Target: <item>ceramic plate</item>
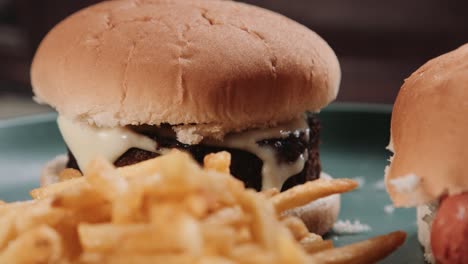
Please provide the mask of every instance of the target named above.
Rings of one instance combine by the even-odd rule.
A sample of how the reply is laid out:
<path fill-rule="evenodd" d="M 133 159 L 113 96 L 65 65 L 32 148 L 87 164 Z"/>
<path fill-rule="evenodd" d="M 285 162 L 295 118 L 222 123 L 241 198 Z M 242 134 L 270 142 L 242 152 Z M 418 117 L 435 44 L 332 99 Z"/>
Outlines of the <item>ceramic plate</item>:
<path fill-rule="evenodd" d="M 372 227 L 371 231 L 355 235 L 345 235 L 329 234 L 328 238 L 333 239 L 336 245 L 341 245 L 396 230 L 405 230 L 408 235 L 405 245 L 381 263 L 424 263 L 422 253 L 417 240 L 415 209 L 396 209 L 391 213 L 391 207 L 384 208 L 390 205 L 390 201 L 382 185 L 383 175 L 389 154 L 385 149 L 389 138 L 390 114 L 391 110 L 390 106 L 372 105 L 334 104 L 319 114 L 322 126 L 321 145 L 321 158 L 324 170 L 335 177 L 355 178 L 361 181 L 362 185 L 358 190 L 342 196 L 342 207 L 340 219 L 353 221 L 357 220 Z M 8 201 L 29 199 L 28 192 L 31 188 L 37 187 L 41 168 L 46 161 L 51 159 L 57 155 L 65 152 L 65 147 L 55 122 L 56 114 L 45 115 L 4 121 L 0 122 L 0 199 Z"/>

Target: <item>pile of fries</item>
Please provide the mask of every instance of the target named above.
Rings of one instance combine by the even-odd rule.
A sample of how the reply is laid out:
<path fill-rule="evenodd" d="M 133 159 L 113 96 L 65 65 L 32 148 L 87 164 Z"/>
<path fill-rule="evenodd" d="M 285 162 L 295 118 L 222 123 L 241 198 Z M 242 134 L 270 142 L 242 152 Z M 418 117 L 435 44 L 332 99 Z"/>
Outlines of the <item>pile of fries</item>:
<path fill-rule="evenodd" d="M 85 171 L 83 176 L 31 191 L 34 201 L 5 204 L 0 204 L 0 263 L 202 263 L 206 264 L 217 263 L 225 264 L 236 263 L 373 263 L 389 254 L 404 242 L 405 236 L 404 232 L 396 232 L 341 248 L 333 248 L 332 241 L 324 241 L 320 236 L 310 233 L 299 218 L 282 215 L 284 211 L 331 194 L 346 192 L 356 187 L 356 183 L 350 180 L 319 180 L 296 187 L 282 193 L 272 190 L 262 193 L 245 189 L 242 183 L 229 175 L 230 157 L 228 153 L 219 153 L 206 156 L 203 169 L 185 153 L 174 151 L 167 155 L 135 165 L 117 169 L 104 160 L 98 159 L 91 163 Z"/>

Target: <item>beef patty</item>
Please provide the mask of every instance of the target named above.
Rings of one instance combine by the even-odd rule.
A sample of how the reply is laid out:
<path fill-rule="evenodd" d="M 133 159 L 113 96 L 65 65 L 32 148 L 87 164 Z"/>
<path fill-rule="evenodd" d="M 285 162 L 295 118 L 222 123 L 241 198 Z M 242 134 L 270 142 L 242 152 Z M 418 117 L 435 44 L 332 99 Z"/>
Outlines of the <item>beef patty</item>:
<path fill-rule="evenodd" d="M 291 133 L 288 137 L 282 138 L 274 138 L 261 140 L 256 143 L 260 145 L 273 148 L 276 152 L 276 158 L 278 163 L 293 163 L 307 150 L 309 155 L 303 170 L 299 173 L 290 177 L 282 186 L 282 191 L 307 181 L 318 179 L 321 171 L 319 155 L 319 138 L 320 126 L 318 118 L 312 115 L 308 115 L 307 119 L 310 129 L 310 136 L 309 141 L 303 132 L 299 133 Z M 255 189 L 259 192 L 262 188 L 262 168 L 263 164 L 262 160 L 252 153 L 242 150 L 224 147 L 212 146 L 201 144 L 190 145 L 184 144 L 176 140 L 174 136 L 166 136 L 159 134 L 146 131 L 139 131 L 143 134 L 155 140 L 161 148 L 176 148 L 190 153 L 196 161 L 202 164 L 205 155 L 212 153 L 223 151 L 228 151 L 231 155 L 231 161 L 230 170 L 233 176 L 244 182 L 246 187 Z M 130 165 L 159 156 L 160 154 L 139 149 L 133 148 L 122 155 L 114 164 L 118 167 Z M 69 160 L 67 168 L 79 169 L 75 158 L 72 153 L 68 150 Z"/>

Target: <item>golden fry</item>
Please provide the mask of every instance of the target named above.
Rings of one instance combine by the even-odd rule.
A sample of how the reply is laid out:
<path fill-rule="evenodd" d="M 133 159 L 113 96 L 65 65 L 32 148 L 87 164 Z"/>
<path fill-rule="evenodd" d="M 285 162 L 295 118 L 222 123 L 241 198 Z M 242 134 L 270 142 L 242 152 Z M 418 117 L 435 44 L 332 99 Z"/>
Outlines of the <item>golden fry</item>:
<path fill-rule="evenodd" d="M 202 232 L 205 243 L 205 251 L 211 255 L 229 255 L 232 250 L 238 242 L 239 232 L 233 227 L 220 224 L 204 224 L 202 227 Z"/>
<path fill-rule="evenodd" d="M 130 254 L 118 253 L 111 255 L 100 254 L 92 253 L 86 253 L 81 259 L 80 263 L 85 264 L 89 263 L 93 264 L 100 263 L 125 264 L 140 264 L 159 263 L 170 264 L 193 263 L 197 263 L 199 258 L 188 254 L 172 254 L 174 255 L 166 254 Z"/>
<path fill-rule="evenodd" d="M 76 178 L 66 181 L 60 182 L 46 186 L 35 189 L 33 189 L 30 193 L 31 197 L 34 199 L 39 200 L 47 198 L 59 193 L 63 192 L 65 190 L 69 190 L 75 188 L 80 188 L 81 185 L 84 184 L 84 177 L 80 177 L 82 178 Z"/>
<path fill-rule="evenodd" d="M 306 263 L 306 259 L 307 257 L 306 252 L 304 252 L 303 248 L 297 246 L 297 242 L 289 232 L 286 228 L 281 228 L 281 227 L 275 231 L 278 233 L 277 240 L 277 245 L 276 249 L 278 252 L 277 256 L 278 260 L 275 260 L 279 263 Z"/>
<path fill-rule="evenodd" d="M 15 226 L 14 228 L 15 222 L 15 215 L 12 213 L 9 214 L 3 215 L 0 219 L 0 250 L 3 250 L 7 245 L 16 235 Z"/>
<path fill-rule="evenodd" d="M 237 207 L 229 207 L 219 210 L 218 211 L 211 214 L 204 220 L 205 224 L 209 224 L 207 225 L 214 224 L 212 225 L 217 224 L 228 225 L 237 227 L 241 227 L 243 225 L 247 224 L 249 220 L 240 207 L 236 206 Z"/>
<path fill-rule="evenodd" d="M 29 231 L 23 234 L 8 244 L 8 245 L 0 254 L 0 263 L 56 263 L 62 256 L 62 251 L 60 235 L 56 231 L 49 227 L 45 226 L 42 226 Z"/>
<path fill-rule="evenodd" d="M 230 170 L 231 156 L 229 152 L 224 151 L 222 152 L 214 153 L 206 155 L 204 158 L 204 167 L 205 169 L 214 170 L 218 172 L 223 173 L 229 174 Z"/>
<path fill-rule="evenodd" d="M 308 243 L 319 242 L 323 241 L 323 240 L 322 236 L 319 235 L 314 233 L 310 233 L 305 237 L 300 240 L 301 243 Z"/>
<path fill-rule="evenodd" d="M 276 188 L 270 188 L 272 189 L 265 190 L 261 192 L 265 197 L 270 198 L 280 193 L 280 191 Z"/>
<path fill-rule="evenodd" d="M 277 260 L 275 254 L 273 254 L 260 247 L 259 245 L 252 243 L 248 244 L 243 244 L 233 248 L 230 254 L 230 258 L 234 260 L 236 263 L 255 264 L 259 264 L 276 263 Z"/>
<path fill-rule="evenodd" d="M 73 179 L 76 178 L 82 177 L 83 176 L 79 170 L 67 168 L 63 170 L 59 173 L 59 182 L 60 182 Z"/>
<path fill-rule="evenodd" d="M 310 259 L 311 263 L 332 264 L 357 264 L 374 263 L 386 257 L 404 243 L 406 236 L 405 232 L 398 231 L 386 235 L 380 236 L 346 246 L 322 251 L 311 256 Z"/>
<path fill-rule="evenodd" d="M 60 209 L 50 208 L 49 204 L 44 204 L 41 206 L 28 208 L 28 210 L 23 211 L 19 217 L 17 217 L 15 224 L 16 232 L 21 233 L 40 226 L 45 225 L 49 226 L 53 226 L 57 224 L 64 219 L 67 215 L 65 211 Z"/>
<path fill-rule="evenodd" d="M 157 174 L 160 168 L 161 164 L 167 162 L 167 158 L 164 156 L 160 156 L 162 157 L 141 162 L 137 164 L 119 168 L 117 168 L 121 176 L 127 179 L 140 175 L 152 175 Z M 76 178 L 66 181 L 60 182 L 34 189 L 30 193 L 33 199 L 44 199 L 67 190 L 74 189 L 80 189 L 86 182 L 85 177 Z"/>
<path fill-rule="evenodd" d="M 237 263 L 233 261 L 226 257 L 220 256 L 206 256 L 202 258 L 204 259 L 199 260 L 198 263 L 199 264 L 235 264 Z"/>
<path fill-rule="evenodd" d="M 22 212 L 28 208 L 32 206 L 35 206 L 40 203 L 38 203 L 35 201 L 24 201 L 20 202 L 16 202 L 5 204 L 1 206 L 0 207 L 0 218 L 1 218 L 6 214 L 10 214 L 13 212 L 19 213 Z"/>
<path fill-rule="evenodd" d="M 305 205 L 315 200 L 331 195 L 350 191 L 358 187 L 358 183 L 349 179 L 334 179 L 330 180 L 326 179 L 319 179 L 317 180 L 308 182 L 302 185 L 296 186 L 271 198 L 271 200 L 277 212 L 281 213 L 287 210 Z"/>
<path fill-rule="evenodd" d="M 120 176 L 119 171 L 109 162 L 103 158 L 99 158 L 91 162 L 88 166 L 86 170 L 86 175 L 85 180 L 98 192 L 104 197 L 109 200 L 113 200 L 114 199 L 123 193 L 127 191 L 128 188 L 126 180 Z"/>
<path fill-rule="evenodd" d="M 97 190 L 93 189 L 88 186 L 86 186 L 80 189 L 72 189 L 66 192 L 62 192 L 58 194 L 52 198 L 52 203 L 51 203 L 53 207 L 62 208 L 83 209 L 87 208 L 101 204 L 107 202 L 104 198 Z"/>
<path fill-rule="evenodd" d="M 282 222 L 291 232 L 297 241 L 299 241 L 308 236 L 309 232 L 303 221 L 299 218 L 294 216 L 288 216 L 282 220 Z"/>
<path fill-rule="evenodd" d="M 319 180 L 295 187 L 284 193 L 274 189 L 261 193 L 245 189 L 243 183 L 227 174 L 229 167 L 229 155 L 225 153 L 214 154 L 205 158 L 205 169 L 201 168 L 189 155 L 178 151 L 173 151 L 166 155 L 134 165 L 117 169 L 107 161 L 100 159 L 91 162 L 83 176 L 34 190 L 30 194 L 38 200 L 0 205 L 0 263 L 192 263 L 208 264 L 259 263 L 306 263 L 310 260 L 327 263 L 360 263 L 379 259 L 396 248 L 404 237 L 399 233 L 359 243 L 339 249 L 332 249 L 332 241 L 324 241 L 319 235 L 311 234 L 299 218 L 280 215 L 283 211 L 331 194 L 344 192 L 356 188 L 356 183 L 350 180 Z"/>
<path fill-rule="evenodd" d="M 189 219 L 186 219 L 170 229 L 166 226 L 143 224 L 122 225 L 104 224 L 99 224 L 93 225 L 83 224 L 79 226 L 78 230 L 81 243 L 86 251 L 112 254 L 119 253 L 149 254 L 152 252 L 186 252 L 195 255 L 201 255 L 201 234 L 198 235 L 197 224 Z"/>
<path fill-rule="evenodd" d="M 261 196 L 257 195 L 256 191 L 251 190 L 247 190 L 244 195 L 240 200 L 241 206 L 251 217 L 251 226 L 252 238 L 266 249 L 271 250 L 275 248 L 275 233 L 270 231 L 275 230 L 275 226 L 277 225 L 277 220 L 272 218 L 274 214 L 274 210 L 270 203 L 267 203 L 265 198 Z"/>
<path fill-rule="evenodd" d="M 309 240 L 304 240 L 300 241 L 301 245 L 307 253 L 312 254 L 325 250 L 334 248 L 333 247 L 333 242 L 330 240 L 311 241 Z"/>
<path fill-rule="evenodd" d="M 143 199 L 142 194 L 138 191 L 133 190 L 123 194 L 115 199 L 113 204 L 111 217 L 114 224 L 124 224 L 137 222 L 146 220 L 149 217 L 145 217 L 145 213 L 142 209 L 143 203 Z"/>

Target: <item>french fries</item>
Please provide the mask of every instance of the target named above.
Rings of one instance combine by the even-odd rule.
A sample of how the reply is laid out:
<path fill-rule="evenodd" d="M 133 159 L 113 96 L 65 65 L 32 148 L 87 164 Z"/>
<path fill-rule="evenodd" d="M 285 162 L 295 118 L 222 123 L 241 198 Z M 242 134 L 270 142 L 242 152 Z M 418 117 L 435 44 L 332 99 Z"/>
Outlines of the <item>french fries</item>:
<path fill-rule="evenodd" d="M 83 185 L 86 185 L 85 177 L 80 177 L 52 184 L 39 188 L 33 189 L 30 193 L 31 197 L 38 200 L 45 199 L 62 192 L 71 190 L 72 189 L 81 189 Z M 160 160 L 164 157 L 161 157 L 161 159 L 155 159 L 138 163 L 137 165 L 127 166 L 122 168 L 118 168 L 119 173 L 122 177 L 127 178 L 131 177 L 135 175 L 150 175 L 159 169 L 160 164 L 165 161 Z"/>
<path fill-rule="evenodd" d="M 297 241 L 301 241 L 301 240 L 309 235 L 309 232 L 307 228 L 302 220 L 294 216 L 287 216 L 286 218 L 281 221 L 286 227 L 290 230 Z"/>
<path fill-rule="evenodd" d="M 320 252 L 316 254 L 312 255 L 310 259 L 312 263 L 335 264 L 350 264 L 373 263 L 377 262 L 379 260 L 384 258 L 403 244 L 406 238 L 406 234 L 400 230 L 389 234 L 377 237 L 350 245 L 339 248 L 326 250 Z"/>
<path fill-rule="evenodd" d="M 70 180 L 76 178 L 82 177 L 83 176 L 79 170 L 73 169 L 68 168 L 66 169 L 65 169 L 59 173 L 59 177 L 58 177 L 60 182 Z"/>
<path fill-rule="evenodd" d="M 229 175 L 230 155 L 226 153 L 211 154 L 205 158 L 205 169 L 201 167 L 186 154 L 175 151 L 164 156 L 135 165 L 118 169 L 102 159 L 94 160 L 86 169 L 83 177 L 71 179 L 31 191 L 34 201 L 0 205 L 0 263 L 188 263 L 212 264 L 261 263 L 372 263 L 387 255 L 398 247 L 404 239 L 404 233 L 394 233 L 341 248 L 333 248 L 332 241 L 325 241 L 318 235 L 310 233 L 299 218 L 281 214 L 286 210 L 305 204 L 328 195 L 352 190 L 358 185 L 350 180 L 319 180 L 279 193 L 277 189 L 260 193 L 245 189 L 242 183 Z"/>
<path fill-rule="evenodd" d="M 193 263 L 197 263 L 198 258 L 187 254 L 156 254 L 148 255 L 134 254 L 136 255 L 128 254 L 121 254 L 107 255 L 105 256 L 97 254 L 90 253 L 86 253 L 81 259 L 81 263 L 85 264 L 100 263 L 123 264 L 146 264 L 159 263 L 170 264 Z M 222 262 L 212 262 L 213 264 L 217 263 L 222 264 Z M 199 263 L 205 263 L 204 261 Z"/>
<path fill-rule="evenodd" d="M 0 254 L 0 263 L 58 263 L 61 257 L 62 251 L 61 244 L 62 246 L 60 235 L 50 227 L 46 226 L 40 226 L 22 234 L 16 239 L 10 243 L 8 245 Z"/>
<path fill-rule="evenodd" d="M 206 169 L 210 169 L 223 173 L 230 173 L 230 168 L 231 158 L 229 153 L 227 152 L 218 152 L 220 153 L 215 153 L 209 154 L 204 157 L 204 168 Z"/>
<path fill-rule="evenodd" d="M 331 240 L 322 240 L 324 241 L 305 242 L 301 241 L 301 244 L 304 249 L 307 253 L 312 254 L 328 249 L 332 249 L 333 248 L 333 244 Z"/>
<path fill-rule="evenodd" d="M 354 181 L 349 179 L 320 179 L 300 185 L 294 187 L 285 192 L 280 193 L 272 197 L 272 201 L 274 206 L 279 213 L 286 211 L 286 210 L 302 206 L 307 204 L 314 200 L 334 194 L 347 192 L 357 188 L 358 184 Z"/>
<path fill-rule="evenodd" d="M 265 190 L 261 192 L 265 197 L 270 198 L 280 193 L 280 191 L 276 188 L 270 188 L 272 189 Z"/>
<path fill-rule="evenodd" d="M 79 178 L 76 178 L 49 185 L 45 187 L 34 189 L 30 192 L 31 197 L 38 200 L 44 199 L 53 196 L 53 195 L 64 191 L 65 190 L 69 190 L 73 188 L 79 188 L 79 186 L 85 183 L 85 181 L 83 177 Z"/>

